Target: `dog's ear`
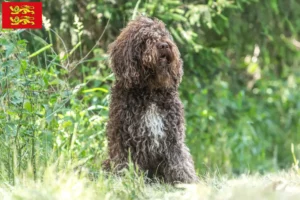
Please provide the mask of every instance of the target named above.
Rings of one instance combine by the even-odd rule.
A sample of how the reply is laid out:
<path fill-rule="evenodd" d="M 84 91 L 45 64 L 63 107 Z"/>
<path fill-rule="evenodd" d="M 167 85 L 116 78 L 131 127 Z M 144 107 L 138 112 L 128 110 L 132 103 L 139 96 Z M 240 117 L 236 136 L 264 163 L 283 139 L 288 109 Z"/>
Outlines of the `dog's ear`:
<path fill-rule="evenodd" d="M 110 65 L 116 77 L 116 80 L 121 82 L 126 88 L 130 88 L 134 84 L 139 84 L 141 73 L 140 75 L 140 70 L 138 67 L 141 54 L 140 43 L 139 38 L 135 38 L 135 31 L 131 30 L 131 26 L 127 26 L 113 43 L 109 45 Z"/>
<path fill-rule="evenodd" d="M 179 58 L 177 65 L 177 69 L 175 75 L 176 79 L 175 84 L 176 82 L 177 86 L 181 83 L 183 74 L 184 74 L 183 69 L 183 61 L 180 59 Z"/>
<path fill-rule="evenodd" d="M 174 63 L 173 67 L 174 66 L 171 71 L 172 76 L 174 81 L 177 86 L 181 83 L 182 77 L 184 73 L 183 70 L 183 62 L 181 58 L 180 59 L 180 54 L 179 50 L 176 45 L 177 44 L 173 43 L 173 48 L 172 48 L 174 52 L 173 56 L 174 55 L 175 56 L 174 59 Z"/>

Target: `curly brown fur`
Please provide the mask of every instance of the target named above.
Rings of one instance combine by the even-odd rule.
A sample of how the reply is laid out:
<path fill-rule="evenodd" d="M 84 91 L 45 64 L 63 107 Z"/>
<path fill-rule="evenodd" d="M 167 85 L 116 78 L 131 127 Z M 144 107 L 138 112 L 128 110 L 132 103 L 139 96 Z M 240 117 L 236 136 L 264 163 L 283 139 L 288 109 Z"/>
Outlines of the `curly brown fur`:
<path fill-rule="evenodd" d="M 188 149 L 184 143 L 185 136 L 184 129 L 184 110 L 177 91 L 183 73 L 179 50 L 173 41 L 171 36 L 161 21 L 155 19 L 153 20 L 146 17 L 139 17 L 138 19 L 131 21 L 114 42 L 110 45 L 109 50 L 111 66 L 116 78 L 116 82 L 112 88 L 109 117 L 109 121 L 107 127 L 107 133 L 110 159 L 105 162 L 104 166 L 109 169 L 113 165 L 117 171 L 127 166 L 129 153 L 133 162 L 141 169 L 158 177 L 162 177 L 165 182 L 170 183 L 174 183 L 178 182 L 187 183 L 197 182 L 198 178 L 196 175 L 193 161 Z"/>

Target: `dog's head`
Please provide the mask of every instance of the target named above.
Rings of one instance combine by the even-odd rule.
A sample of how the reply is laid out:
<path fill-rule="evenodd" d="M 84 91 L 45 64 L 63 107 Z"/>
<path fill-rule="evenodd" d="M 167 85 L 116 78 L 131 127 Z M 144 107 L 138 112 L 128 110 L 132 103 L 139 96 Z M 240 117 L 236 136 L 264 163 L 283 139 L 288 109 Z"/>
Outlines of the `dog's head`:
<path fill-rule="evenodd" d="M 156 19 L 153 20 L 149 18 L 140 16 L 139 18 L 128 23 L 127 27 L 124 28 L 118 37 L 109 47 L 111 66 L 118 82 L 126 88 L 137 87 L 143 87 L 148 86 L 152 88 L 162 88 L 177 87 L 180 83 L 183 72 L 182 67 L 182 63 L 179 51 L 170 34 L 166 29 L 164 24 L 160 21 Z"/>

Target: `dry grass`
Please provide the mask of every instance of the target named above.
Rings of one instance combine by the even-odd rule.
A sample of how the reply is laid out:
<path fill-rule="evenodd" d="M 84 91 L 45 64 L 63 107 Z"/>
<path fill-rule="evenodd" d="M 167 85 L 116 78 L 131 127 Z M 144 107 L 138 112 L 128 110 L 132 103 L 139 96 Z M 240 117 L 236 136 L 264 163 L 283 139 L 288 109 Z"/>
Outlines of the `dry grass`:
<path fill-rule="evenodd" d="M 300 178 L 299 174 L 292 172 L 284 172 L 273 174 L 263 175 L 243 175 L 237 178 L 229 179 L 222 177 L 204 177 L 199 185 L 179 185 L 173 186 L 161 184 L 145 184 L 143 176 L 139 176 L 132 170 L 128 170 L 122 178 L 100 173 L 97 178 L 93 180 L 85 172 L 78 173 L 68 170 L 58 170 L 52 167 L 48 167 L 41 175 L 39 180 L 34 181 L 30 172 L 18 177 L 14 186 L 4 182 L 0 185 L 0 199 L 7 200 L 78 200 L 86 199 L 90 200 L 97 199 L 185 199 L 190 200 L 199 199 L 204 200 L 208 199 L 219 200 L 259 200 L 270 199 L 291 200 L 300 199 Z"/>

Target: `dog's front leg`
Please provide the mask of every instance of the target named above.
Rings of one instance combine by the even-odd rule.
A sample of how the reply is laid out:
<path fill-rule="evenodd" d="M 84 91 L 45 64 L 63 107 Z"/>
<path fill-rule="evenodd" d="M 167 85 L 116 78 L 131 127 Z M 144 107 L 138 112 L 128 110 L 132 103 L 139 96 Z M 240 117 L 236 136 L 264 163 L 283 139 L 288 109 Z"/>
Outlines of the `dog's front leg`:
<path fill-rule="evenodd" d="M 163 170 L 164 178 L 165 182 L 173 184 L 178 183 L 195 183 L 199 182 L 199 179 L 195 172 L 193 160 L 187 147 L 183 144 L 182 146 L 177 146 L 171 147 L 169 151 L 169 155 L 167 155 L 167 161 L 164 166 Z"/>

